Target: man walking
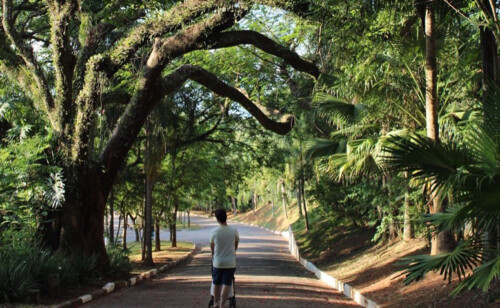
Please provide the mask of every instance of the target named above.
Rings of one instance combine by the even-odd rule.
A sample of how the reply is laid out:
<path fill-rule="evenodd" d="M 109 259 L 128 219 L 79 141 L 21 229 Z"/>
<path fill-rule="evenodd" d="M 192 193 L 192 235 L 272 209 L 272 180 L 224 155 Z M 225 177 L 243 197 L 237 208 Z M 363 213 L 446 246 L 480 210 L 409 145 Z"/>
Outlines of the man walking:
<path fill-rule="evenodd" d="M 210 237 L 213 265 L 212 280 L 215 287 L 214 290 L 214 295 L 215 299 L 214 308 L 220 307 L 224 307 L 224 304 L 227 299 L 234 280 L 234 274 L 236 267 L 236 251 L 238 247 L 239 239 L 239 235 L 237 229 L 227 226 L 227 216 L 226 211 L 222 209 L 215 210 L 215 216 L 220 226 L 211 231 Z"/>

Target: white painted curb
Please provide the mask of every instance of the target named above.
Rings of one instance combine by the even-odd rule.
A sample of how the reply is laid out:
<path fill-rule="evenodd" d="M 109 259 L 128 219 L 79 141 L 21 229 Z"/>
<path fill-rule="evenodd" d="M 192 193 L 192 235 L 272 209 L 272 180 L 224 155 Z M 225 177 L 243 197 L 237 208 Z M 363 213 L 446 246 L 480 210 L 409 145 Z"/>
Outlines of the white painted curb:
<path fill-rule="evenodd" d="M 110 282 L 111 283 L 107 283 L 104 287 L 103 285 L 102 289 L 106 290 L 106 291 L 108 294 L 114 291 L 115 285 L 114 283 Z"/>
<path fill-rule="evenodd" d="M 92 296 L 90 295 L 84 295 L 79 297 L 81 300 L 83 305 L 84 304 L 88 302 L 92 301 Z"/>

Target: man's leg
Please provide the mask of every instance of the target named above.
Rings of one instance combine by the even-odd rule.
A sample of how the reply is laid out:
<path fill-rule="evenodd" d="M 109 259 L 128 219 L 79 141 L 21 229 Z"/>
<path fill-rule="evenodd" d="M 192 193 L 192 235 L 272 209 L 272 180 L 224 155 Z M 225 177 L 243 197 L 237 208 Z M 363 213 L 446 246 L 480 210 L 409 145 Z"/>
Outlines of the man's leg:
<path fill-rule="evenodd" d="M 227 299 L 228 299 L 229 291 L 230 293 L 230 288 L 232 288 L 232 286 L 223 285 L 222 288 L 221 296 L 220 305 L 221 308 L 225 306 L 224 305 Z"/>
<path fill-rule="evenodd" d="M 221 288 L 223 291 L 223 289 L 222 285 L 215 285 L 214 288 L 214 307 L 217 307 L 217 306 L 221 300 Z M 218 307 L 222 307 L 223 306 L 218 306 Z"/>
<path fill-rule="evenodd" d="M 226 269 L 228 270 L 224 270 L 222 277 L 222 288 L 220 306 L 221 308 L 225 306 L 224 305 L 229 296 L 230 290 L 231 290 L 234 278 L 234 269 Z"/>
<path fill-rule="evenodd" d="M 214 268 L 212 270 L 212 279 L 214 286 L 214 307 L 218 307 L 221 298 L 222 280 L 222 273 L 220 269 Z"/>

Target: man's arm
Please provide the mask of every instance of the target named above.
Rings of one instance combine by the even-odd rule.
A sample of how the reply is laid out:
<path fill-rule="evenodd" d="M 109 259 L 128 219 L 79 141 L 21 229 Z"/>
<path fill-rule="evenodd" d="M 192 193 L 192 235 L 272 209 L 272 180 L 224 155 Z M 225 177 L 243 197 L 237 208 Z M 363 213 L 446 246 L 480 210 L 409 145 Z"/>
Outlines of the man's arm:
<path fill-rule="evenodd" d="M 212 256 L 214 255 L 214 251 L 215 245 L 212 241 L 210 245 Z"/>
<path fill-rule="evenodd" d="M 240 240 L 238 231 L 236 229 L 235 236 L 235 252 L 238 248 L 239 240 Z"/>

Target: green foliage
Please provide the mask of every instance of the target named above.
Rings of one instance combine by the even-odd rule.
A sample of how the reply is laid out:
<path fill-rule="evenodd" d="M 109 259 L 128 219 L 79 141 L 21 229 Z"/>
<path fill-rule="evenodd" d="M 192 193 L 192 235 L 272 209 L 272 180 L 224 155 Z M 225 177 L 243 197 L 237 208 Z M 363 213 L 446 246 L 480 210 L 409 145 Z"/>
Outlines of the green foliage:
<path fill-rule="evenodd" d="M 125 279 L 129 277 L 130 272 L 132 269 L 132 265 L 129 259 L 129 252 L 124 250 L 120 247 L 113 244 L 107 245 L 107 250 L 108 256 L 110 260 L 110 268 L 107 275 L 121 279 Z"/>
<path fill-rule="evenodd" d="M 87 282 L 91 279 L 97 277 L 97 258 L 93 256 L 89 258 L 81 256 L 69 256 L 62 252 L 54 252 L 42 247 L 34 238 L 33 234 L 25 231 L 11 230 L 2 233 L 0 239 L 0 294 L 5 293 L 9 300 L 15 300 L 23 299 L 29 289 L 39 289 L 43 292 L 47 292 L 48 280 L 49 275 L 54 274 L 59 275 L 60 290 L 64 291 L 81 282 Z"/>
<path fill-rule="evenodd" d="M 480 262 L 481 254 L 480 247 L 474 240 L 461 242 L 452 252 L 443 254 L 436 256 L 422 255 L 414 257 L 403 258 L 401 264 L 407 266 L 401 275 L 406 275 L 405 280 L 405 284 L 409 284 L 413 281 L 417 281 L 423 278 L 426 272 L 431 271 L 439 271 L 442 276 L 444 273 L 444 279 L 451 280 L 455 272 L 460 277 L 465 277 L 467 274 L 467 270 L 472 269 Z"/>
<path fill-rule="evenodd" d="M 464 241 L 451 253 L 435 256 L 419 256 L 409 260 L 410 264 L 405 273 L 407 283 L 421 278 L 427 272 L 432 270 L 440 272 L 451 279 L 452 272 L 465 277 L 465 268 L 474 269 L 472 275 L 454 290 L 454 295 L 466 288 L 478 287 L 487 290 L 493 279 L 498 276 L 499 270 L 497 265 L 499 250 L 495 240 L 495 247 L 490 247 L 489 241 L 496 238 L 497 230 L 500 217 L 500 193 L 498 189 L 500 178 L 500 146 L 496 135 L 489 135 L 493 130 L 485 130 L 481 124 L 472 123 L 456 129 L 455 137 L 437 144 L 428 138 L 417 135 L 407 138 L 390 138 L 391 144 L 385 149 L 390 155 L 385 158 L 386 166 L 393 170 L 403 170 L 411 172 L 413 177 L 429 184 L 432 190 L 440 194 L 444 198 L 451 198 L 453 204 L 447 212 L 427 215 L 424 220 L 434 227 L 434 232 L 452 231 L 457 233 L 467 229 L 467 225 L 475 225 L 469 234 L 470 240 Z"/>

